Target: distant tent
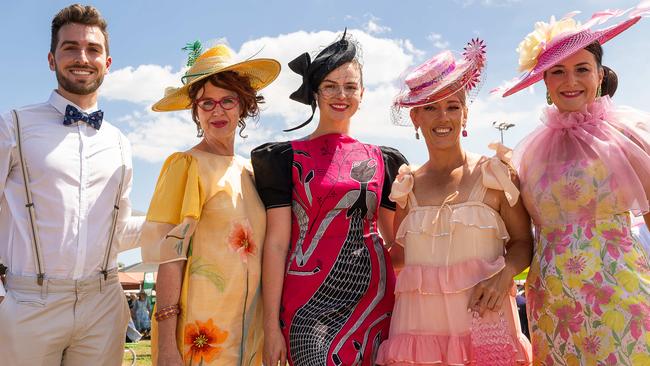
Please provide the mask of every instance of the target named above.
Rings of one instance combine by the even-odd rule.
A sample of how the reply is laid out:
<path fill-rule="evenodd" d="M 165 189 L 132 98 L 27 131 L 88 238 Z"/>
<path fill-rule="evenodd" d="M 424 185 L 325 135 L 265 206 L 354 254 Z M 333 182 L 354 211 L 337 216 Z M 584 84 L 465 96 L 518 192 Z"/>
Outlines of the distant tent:
<path fill-rule="evenodd" d="M 124 290 L 139 290 L 141 286 L 142 282 L 142 280 L 143 279 L 137 278 L 141 276 L 134 276 L 130 274 L 121 272 L 118 272 L 118 277 L 121 285 Z"/>

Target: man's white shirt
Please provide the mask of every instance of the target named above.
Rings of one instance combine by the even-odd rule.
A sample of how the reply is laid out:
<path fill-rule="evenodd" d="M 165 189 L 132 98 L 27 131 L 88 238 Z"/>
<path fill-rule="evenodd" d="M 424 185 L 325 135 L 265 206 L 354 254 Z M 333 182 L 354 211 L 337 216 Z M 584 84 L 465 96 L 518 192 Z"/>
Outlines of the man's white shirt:
<path fill-rule="evenodd" d="M 20 121 L 23 151 L 28 171 L 46 276 L 50 278 L 79 280 L 97 275 L 102 268 L 111 226 L 113 209 L 122 173 L 122 160 L 126 168 L 119 206 L 119 214 L 108 269 L 116 268 L 117 253 L 135 246 L 145 217 L 131 217 L 131 206 L 129 198 L 132 182 L 132 162 L 130 145 L 127 138 L 115 127 L 104 120 L 99 131 L 82 121 L 68 126 L 62 125 L 67 104 L 87 113 L 95 112 L 97 107 L 83 110 L 53 90 L 48 102 L 17 109 Z M 0 260 L 13 275 L 37 276 L 23 181 L 12 114 L 6 113 L 0 116 Z M 0 296 L 4 296 L 5 290 L 0 283 Z"/>

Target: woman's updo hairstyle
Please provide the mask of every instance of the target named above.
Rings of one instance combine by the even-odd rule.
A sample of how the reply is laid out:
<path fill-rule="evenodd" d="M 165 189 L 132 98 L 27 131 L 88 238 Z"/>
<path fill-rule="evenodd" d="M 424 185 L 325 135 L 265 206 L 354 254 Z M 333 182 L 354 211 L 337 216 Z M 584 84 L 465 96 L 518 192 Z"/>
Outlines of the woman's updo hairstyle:
<path fill-rule="evenodd" d="M 593 54 L 596 60 L 598 67 L 603 69 L 604 75 L 601 85 L 601 95 L 608 95 L 612 98 L 615 93 L 618 85 L 618 78 L 615 72 L 610 68 L 606 66 L 602 65 L 603 49 L 599 42 L 596 41 L 585 47 L 585 51 L 586 50 Z"/>

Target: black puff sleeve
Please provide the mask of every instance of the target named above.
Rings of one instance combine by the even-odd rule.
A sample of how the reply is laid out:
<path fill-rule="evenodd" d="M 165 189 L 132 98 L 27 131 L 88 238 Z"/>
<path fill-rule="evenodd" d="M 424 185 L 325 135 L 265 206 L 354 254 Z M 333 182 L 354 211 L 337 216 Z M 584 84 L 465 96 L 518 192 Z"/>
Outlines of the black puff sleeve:
<path fill-rule="evenodd" d="M 384 178 L 382 190 L 381 206 L 391 210 L 396 210 L 396 203 L 391 201 L 389 198 L 392 184 L 398 174 L 398 170 L 402 164 L 408 164 L 407 159 L 396 149 L 384 146 L 380 146 L 384 162 Z"/>
<path fill-rule="evenodd" d="M 291 168 L 293 161 L 293 151 L 290 142 L 281 142 L 277 143 L 266 143 L 252 150 L 251 155 L 251 161 L 254 173 L 256 187 L 262 201 L 267 209 L 271 208 L 280 207 L 291 206 L 292 194 L 292 175 Z"/>

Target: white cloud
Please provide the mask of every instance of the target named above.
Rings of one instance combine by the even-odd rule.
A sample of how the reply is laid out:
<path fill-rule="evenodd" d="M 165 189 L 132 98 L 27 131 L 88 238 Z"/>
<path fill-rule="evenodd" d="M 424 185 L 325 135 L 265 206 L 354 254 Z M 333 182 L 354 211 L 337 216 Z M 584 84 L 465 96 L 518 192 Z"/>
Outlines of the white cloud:
<path fill-rule="evenodd" d="M 185 70 L 180 70 L 174 73 L 171 66 L 149 65 L 141 65 L 137 67 L 130 66 L 110 72 L 106 77 L 102 87 L 101 96 L 109 100 L 120 100 L 143 104 L 150 104 L 163 96 L 165 88 L 169 86 L 180 86 L 180 78 Z"/>
<path fill-rule="evenodd" d="M 442 35 L 437 33 L 431 33 L 427 36 L 427 40 L 431 41 L 436 48 L 441 49 L 445 49 L 449 47 L 449 42 L 443 39 Z"/>
<path fill-rule="evenodd" d="M 135 112 L 126 116 L 121 118 L 119 122 L 125 122 L 133 129 L 126 134 L 132 145 L 133 152 L 133 156 L 149 162 L 158 162 L 164 160 L 167 156 L 176 151 L 181 151 L 198 142 L 195 125 L 191 120 L 188 112 L 181 112 L 159 113 L 148 111 L 143 112 Z"/>
<path fill-rule="evenodd" d="M 376 18 L 375 19 L 371 19 L 366 23 L 364 28 L 366 32 L 370 33 L 371 34 L 379 34 L 389 32 L 391 31 L 391 28 L 387 26 L 383 26 L 379 24 L 378 20 L 380 19 Z"/>

